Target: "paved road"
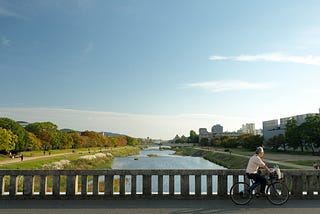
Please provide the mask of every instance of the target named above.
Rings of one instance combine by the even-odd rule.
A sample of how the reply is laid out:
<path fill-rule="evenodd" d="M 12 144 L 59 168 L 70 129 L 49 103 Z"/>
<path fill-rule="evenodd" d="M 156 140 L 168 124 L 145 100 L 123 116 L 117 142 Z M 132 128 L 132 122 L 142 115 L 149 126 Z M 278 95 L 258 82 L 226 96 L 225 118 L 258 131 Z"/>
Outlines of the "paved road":
<path fill-rule="evenodd" d="M 254 200 L 248 205 L 242 206 L 234 205 L 230 200 L 144 200 L 139 200 L 46 200 L 0 200 L 0 213 L 17 214 L 58 214 L 83 214 L 87 213 L 98 214 L 141 214 L 145 213 L 158 214 L 166 213 L 175 214 L 184 214 L 193 213 L 197 214 L 218 213 L 245 213 L 274 214 L 278 213 L 285 214 L 299 214 L 303 213 L 308 214 L 320 214 L 320 205 L 319 200 L 289 200 L 284 206 L 276 206 L 271 204 L 265 200 Z"/>

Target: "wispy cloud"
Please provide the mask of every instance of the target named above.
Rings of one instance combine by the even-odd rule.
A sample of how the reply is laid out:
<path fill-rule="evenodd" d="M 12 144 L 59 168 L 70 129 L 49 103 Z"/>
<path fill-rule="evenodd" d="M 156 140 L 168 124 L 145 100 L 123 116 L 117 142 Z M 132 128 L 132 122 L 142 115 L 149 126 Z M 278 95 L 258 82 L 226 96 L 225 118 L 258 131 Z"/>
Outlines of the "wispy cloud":
<path fill-rule="evenodd" d="M 201 127 L 212 127 L 212 121 L 222 124 L 226 130 L 237 130 L 244 122 L 253 119 L 231 115 L 201 114 L 156 115 L 136 114 L 113 112 L 87 111 L 82 110 L 55 108 L 16 108 L 0 107 L 0 117 L 8 117 L 17 121 L 22 120 L 29 122 L 37 122 L 50 121 L 56 124 L 61 128 L 69 128 L 80 131 L 84 130 L 103 131 L 108 131 L 125 134 L 135 137 L 146 137 L 168 139 L 174 138 L 176 134 L 189 136 L 188 135 L 191 129 L 197 131 Z"/>
<path fill-rule="evenodd" d="M 208 91 L 216 93 L 219 92 L 231 91 L 250 90 L 259 90 L 271 88 L 275 87 L 275 83 L 252 83 L 244 81 L 234 80 L 229 80 L 225 81 L 217 81 L 203 82 L 184 84 L 183 87 L 190 88 L 202 89 Z"/>
<path fill-rule="evenodd" d="M 93 51 L 94 47 L 92 43 L 91 42 L 87 44 L 87 46 L 83 49 L 83 53 L 86 54 L 87 54 Z"/>
<path fill-rule="evenodd" d="M 320 56 L 306 55 L 308 56 L 295 56 L 287 55 L 280 53 L 265 53 L 267 54 L 248 55 L 230 56 L 226 56 L 214 55 L 209 57 L 210 60 L 222 60 L 241 61 L 252 62 L 259 61 L 280 62 L 294 63 L 311 65 L 315 65 L 319 66 L 320 64 Z"/>
<path fill-rule="evenodd" d="M 24 16 L 21 15 L 10 10 L 0 6 L 0 17 L 10 17 L 17 18 L 21 19 L 20 18 L 24 19 Z"/>
<path fill-rule="evenodd" d="M 11 41 L 5 37 L 3 35 L 0 39 L 0 45 L 7 46 L 7 47 L 11 46 Z"/>

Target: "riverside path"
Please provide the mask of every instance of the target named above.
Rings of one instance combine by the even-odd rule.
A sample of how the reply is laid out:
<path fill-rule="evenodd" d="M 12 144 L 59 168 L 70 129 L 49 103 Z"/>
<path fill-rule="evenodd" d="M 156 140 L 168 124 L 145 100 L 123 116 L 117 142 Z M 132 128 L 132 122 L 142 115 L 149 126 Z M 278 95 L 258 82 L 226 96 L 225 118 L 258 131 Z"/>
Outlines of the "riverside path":
<path fill-rule="evenodd" d="M 254 200 L 249 205 L 241 206 L 233 204 L 230 200 L 144 200 L 139 200 L 0 200 L 0 213 L 3 214 L 58 214 L 85 214 L 89 213 L 98 214 L 141 214 L 145 213 L 160 214 L 164 213 L 175 214 L 186 214 L 193 213 L 197 214 L 220 213 L 251 213 L 268 214 L 272 213 L 291 214 L 299 214 L 301 213 L 316 214 L 320 213 L 320 204 L 318 200 L 289 200 L 285 205 L 279 206 L 272 205 L 266 200 Z"/>

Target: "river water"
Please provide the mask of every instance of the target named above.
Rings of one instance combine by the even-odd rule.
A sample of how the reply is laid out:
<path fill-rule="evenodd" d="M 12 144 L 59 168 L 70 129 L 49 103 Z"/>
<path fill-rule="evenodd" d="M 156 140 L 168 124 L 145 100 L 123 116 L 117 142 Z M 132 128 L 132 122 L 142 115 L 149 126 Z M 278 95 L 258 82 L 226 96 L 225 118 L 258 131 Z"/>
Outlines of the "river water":
<path fill-rule="evenodd" d="M 119 157 L 115 158 L 113 164 L 112 169 L 174 169 L 226 169 L 223 167 L 206 160 L 201 157 L 180 156 L 174 155 L 175 151 L 169 150 L 160 150 L 159 147 L 149 147 L 149 148 L 142 150 L 139 155 L 137 155 L 126 157 Z M 169 192 L 169 176 L 164 176 L 163 181 L 164 193 Z M 152 191 L 156 193 L 157 189 L 158 181 L 157 176 L 152 176 Z M 180 193 L 180 176 L 175 176 L 175 193 Z M 142 192 L 142 176 L 137 176 L 137 192 Z M 190 191 L 191 193 L 195 191 L 194 185 L 195 181 L 195 176 L 190 176 Z M 201 179 L 202 186 L 201 191 L 204 192 L 206 191 L 206 176 L 202 176 Z M 217 191 L 217 178 L 213 175 L 213 192 Z M 126 190 L 131 189 L 130 176 L 127 177 Z M 153 157 L 149 157 L 148 155 L 153 155 Z"/>

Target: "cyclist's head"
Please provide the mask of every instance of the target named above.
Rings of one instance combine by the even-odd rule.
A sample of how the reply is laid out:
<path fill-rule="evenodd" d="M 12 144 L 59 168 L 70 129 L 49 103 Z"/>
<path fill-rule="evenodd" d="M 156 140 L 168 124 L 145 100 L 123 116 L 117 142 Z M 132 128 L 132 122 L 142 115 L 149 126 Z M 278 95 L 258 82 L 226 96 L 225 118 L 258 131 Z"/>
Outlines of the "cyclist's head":
<path fill-rule="evenodd" d="M 263 147 L 257 147 L 256 152 L 257 156 L 259 154 L 264 154 L 264 150 Z"/>

